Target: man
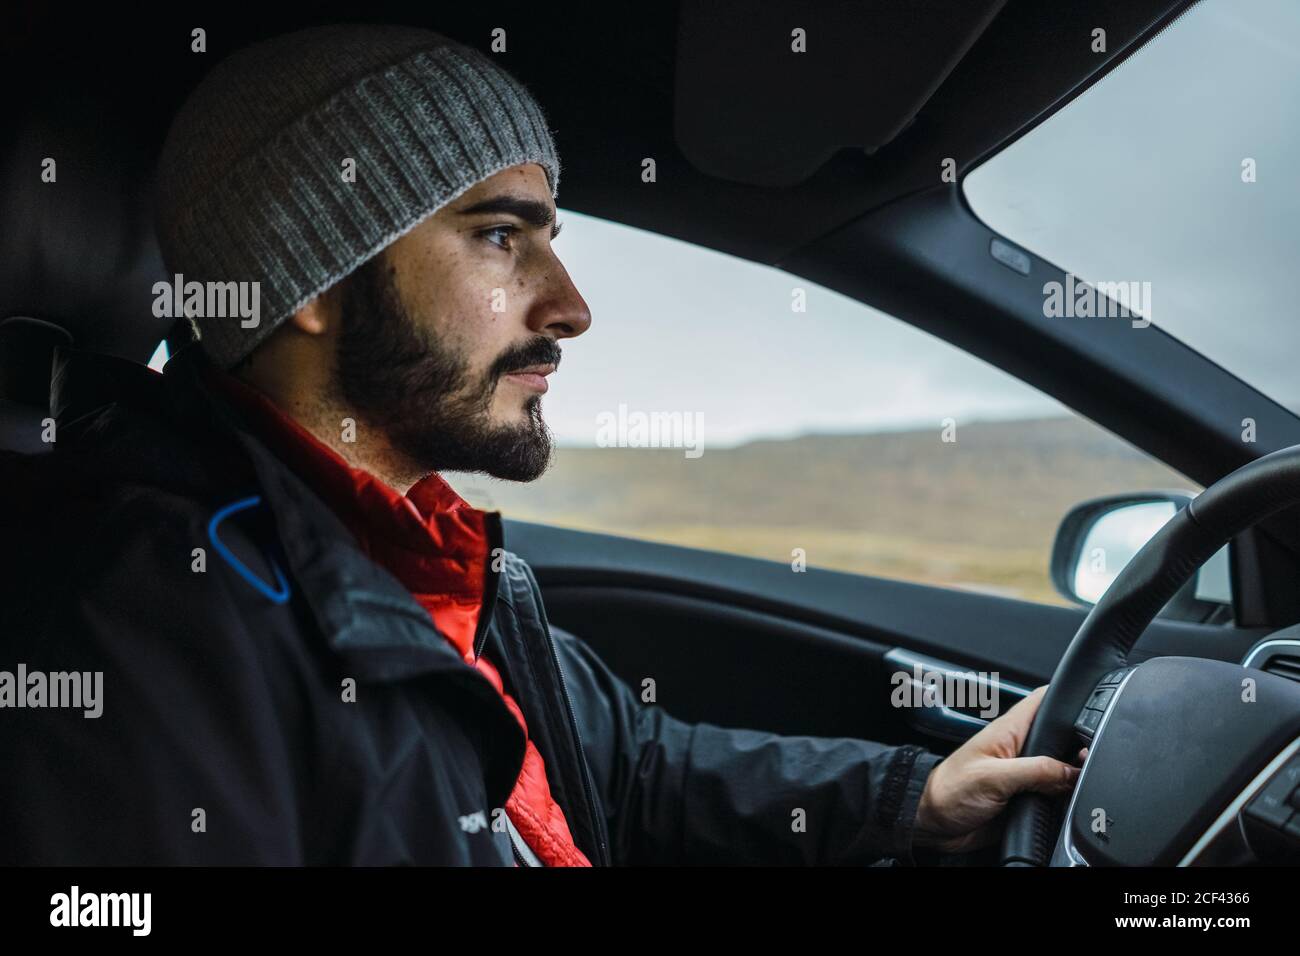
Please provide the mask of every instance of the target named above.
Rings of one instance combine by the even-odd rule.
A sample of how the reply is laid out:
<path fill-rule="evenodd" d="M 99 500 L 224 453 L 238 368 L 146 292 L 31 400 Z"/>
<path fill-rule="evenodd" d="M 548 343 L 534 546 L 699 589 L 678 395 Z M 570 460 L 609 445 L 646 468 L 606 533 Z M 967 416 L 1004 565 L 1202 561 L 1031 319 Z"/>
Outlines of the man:
<path fill-rule="evenodd" d="M 540 405 L 564 339 L 586 333 L 592 317 L 553 249 L 559 164 L 542 112 L 523 87 L 484 56 L 422 29 L 341 25 L 305 30 L 248 47 L 216 66 L 175 118 L 160 160 L 156 222 L 167 267 L 186 282 L 235 284 L 253 314 L 231 314 L 200 295 L 189 313 L 198 337 L 158 374 L 120 360 L 63 350 L 51 389 L 58 438 L 52 455 L 6 460 L 5 479 L 23 510 L 5 519 L 4 654 L 32 675 L 77 675 L 99 691 L 95 718 L 34 693 L 0 719 L 0 862 L 579 865 L 737 862 L 860 863 L 927 860 L 989 844 L 1005 801 L 1018 791 L 1068 792 L 1078 770 L 1048 758 L 1017 758 L 1041 689 L 943 761 L 919 748 L 689 725 L 640 700 L 577 638 L 549 626 L 532 571 L 505 547 L 499 515 L 472 509 L 437 475 L 440 470 L 477 471 L 524 482 L 543 473 L 552 452 Z"/>

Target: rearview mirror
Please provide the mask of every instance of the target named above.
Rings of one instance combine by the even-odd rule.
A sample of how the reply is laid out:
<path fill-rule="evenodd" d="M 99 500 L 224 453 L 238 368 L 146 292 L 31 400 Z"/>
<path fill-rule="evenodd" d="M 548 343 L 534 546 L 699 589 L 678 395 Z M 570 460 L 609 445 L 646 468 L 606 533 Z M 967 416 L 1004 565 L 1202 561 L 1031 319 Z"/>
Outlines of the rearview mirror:
<path fill-rule="evenodd" d="M 1102 497 L 1076 506 L 1063 520 L 1054 543 L 1050 570 L 1053 584 L 1064 597 L 1084 605 L 1094 605 L 1132 558 L 1180 508 L 1186 507 L 1194 495 L 1183 492 L 1151 492 Z M 1206 620 L 1231 602 L 1228 551 L 1227 545 L 1207 561 L 1161 613 L 1165 615 L 1189 620 Z"/>

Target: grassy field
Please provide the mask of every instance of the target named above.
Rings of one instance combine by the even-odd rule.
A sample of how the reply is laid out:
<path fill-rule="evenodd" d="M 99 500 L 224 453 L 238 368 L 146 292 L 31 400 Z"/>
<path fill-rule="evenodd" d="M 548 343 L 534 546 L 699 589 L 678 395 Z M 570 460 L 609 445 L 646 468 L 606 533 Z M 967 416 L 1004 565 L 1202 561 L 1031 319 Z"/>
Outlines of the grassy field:
<path fill-rule="evenodd" d="M 508 517 L 790 562 L 795 547 L 805 551 L 809 565 L 1061 603 L 1046 574 L 1051 544 L 1061 518 L 1071 506 L 1090 497 L 1119 492 L 1198 486 L 1085 421 L 1065 418 L 959 425 L 956 442 L 941 442 L 939 430 L 806 437 L 756 442 L 729 449 L 707 449 L 701 458 L 687 460 L 680 449 L 559 448 L 549 473 L 527 486 L 468 475 L 446 475 L 457 490 L 476 506 L 500 510 Z"/>

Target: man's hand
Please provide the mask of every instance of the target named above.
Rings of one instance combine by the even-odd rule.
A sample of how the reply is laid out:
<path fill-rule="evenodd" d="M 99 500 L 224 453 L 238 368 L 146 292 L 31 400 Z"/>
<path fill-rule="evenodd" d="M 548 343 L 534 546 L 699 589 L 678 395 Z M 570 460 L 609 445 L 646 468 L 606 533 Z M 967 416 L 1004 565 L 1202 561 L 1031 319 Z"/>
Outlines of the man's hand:
<path fill-rule="evenodd" d="M 945 852 L 965 852 L 992 843 L 999 830 L 993 823 L 1013 795 L 1026 790 L 1058 795 L 1071 791 L 1079 775 L 1079 768 L 1046 756 L 1018 757 L 1046 689 L 1043 685 L 988 725 L 935 767 L 927 780 L 918 809 L 913 838 L 914 846 L 933 846 Z M 1080 763 L 1086 755 L 1086 749 L 1079 753 Z"/>

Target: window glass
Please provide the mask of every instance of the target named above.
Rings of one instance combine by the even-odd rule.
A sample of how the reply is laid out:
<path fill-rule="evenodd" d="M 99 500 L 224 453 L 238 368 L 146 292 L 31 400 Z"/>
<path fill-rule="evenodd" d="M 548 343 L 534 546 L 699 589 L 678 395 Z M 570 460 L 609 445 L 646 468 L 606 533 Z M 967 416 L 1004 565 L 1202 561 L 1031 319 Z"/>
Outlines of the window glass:
<path fill-rule="evenodd" d="M 1300 4 L 1293 0 L 1203 0 L 1096 85 L 964 178 L 963 189 L 973 211 L 994 230 L 1089 283 L 1122 283 L 1145 292 L 1137 312 L 1291 410 L 1300 410 L 1300 379 L 1294 371 L 1300 336 L 1291 284 L 1300 255 L 1300 181 L 1294 166 L 1300 151 Z"/>
<path fill-rule="evenodd" d="M 1114 492 L 1197 486 L 1024 383 L 906 323 L 790 274 L 668 238 L 570 212 L 562 212 L 564 230 L 556 249 L 591 308 L 594 323 L 583 336 L 562 342 L 563 358 L 542 406 L 558 445 L 552 468 L 536 482 L 519 484 L 459 473 L 445 476 L 473 505 L 503 511 L 507 517 L 791 562 L 802 556 L 809 565 L 1060 603 L 1047 576 L 1051 546 L 1059 520 L 1078 501 Z"/>

